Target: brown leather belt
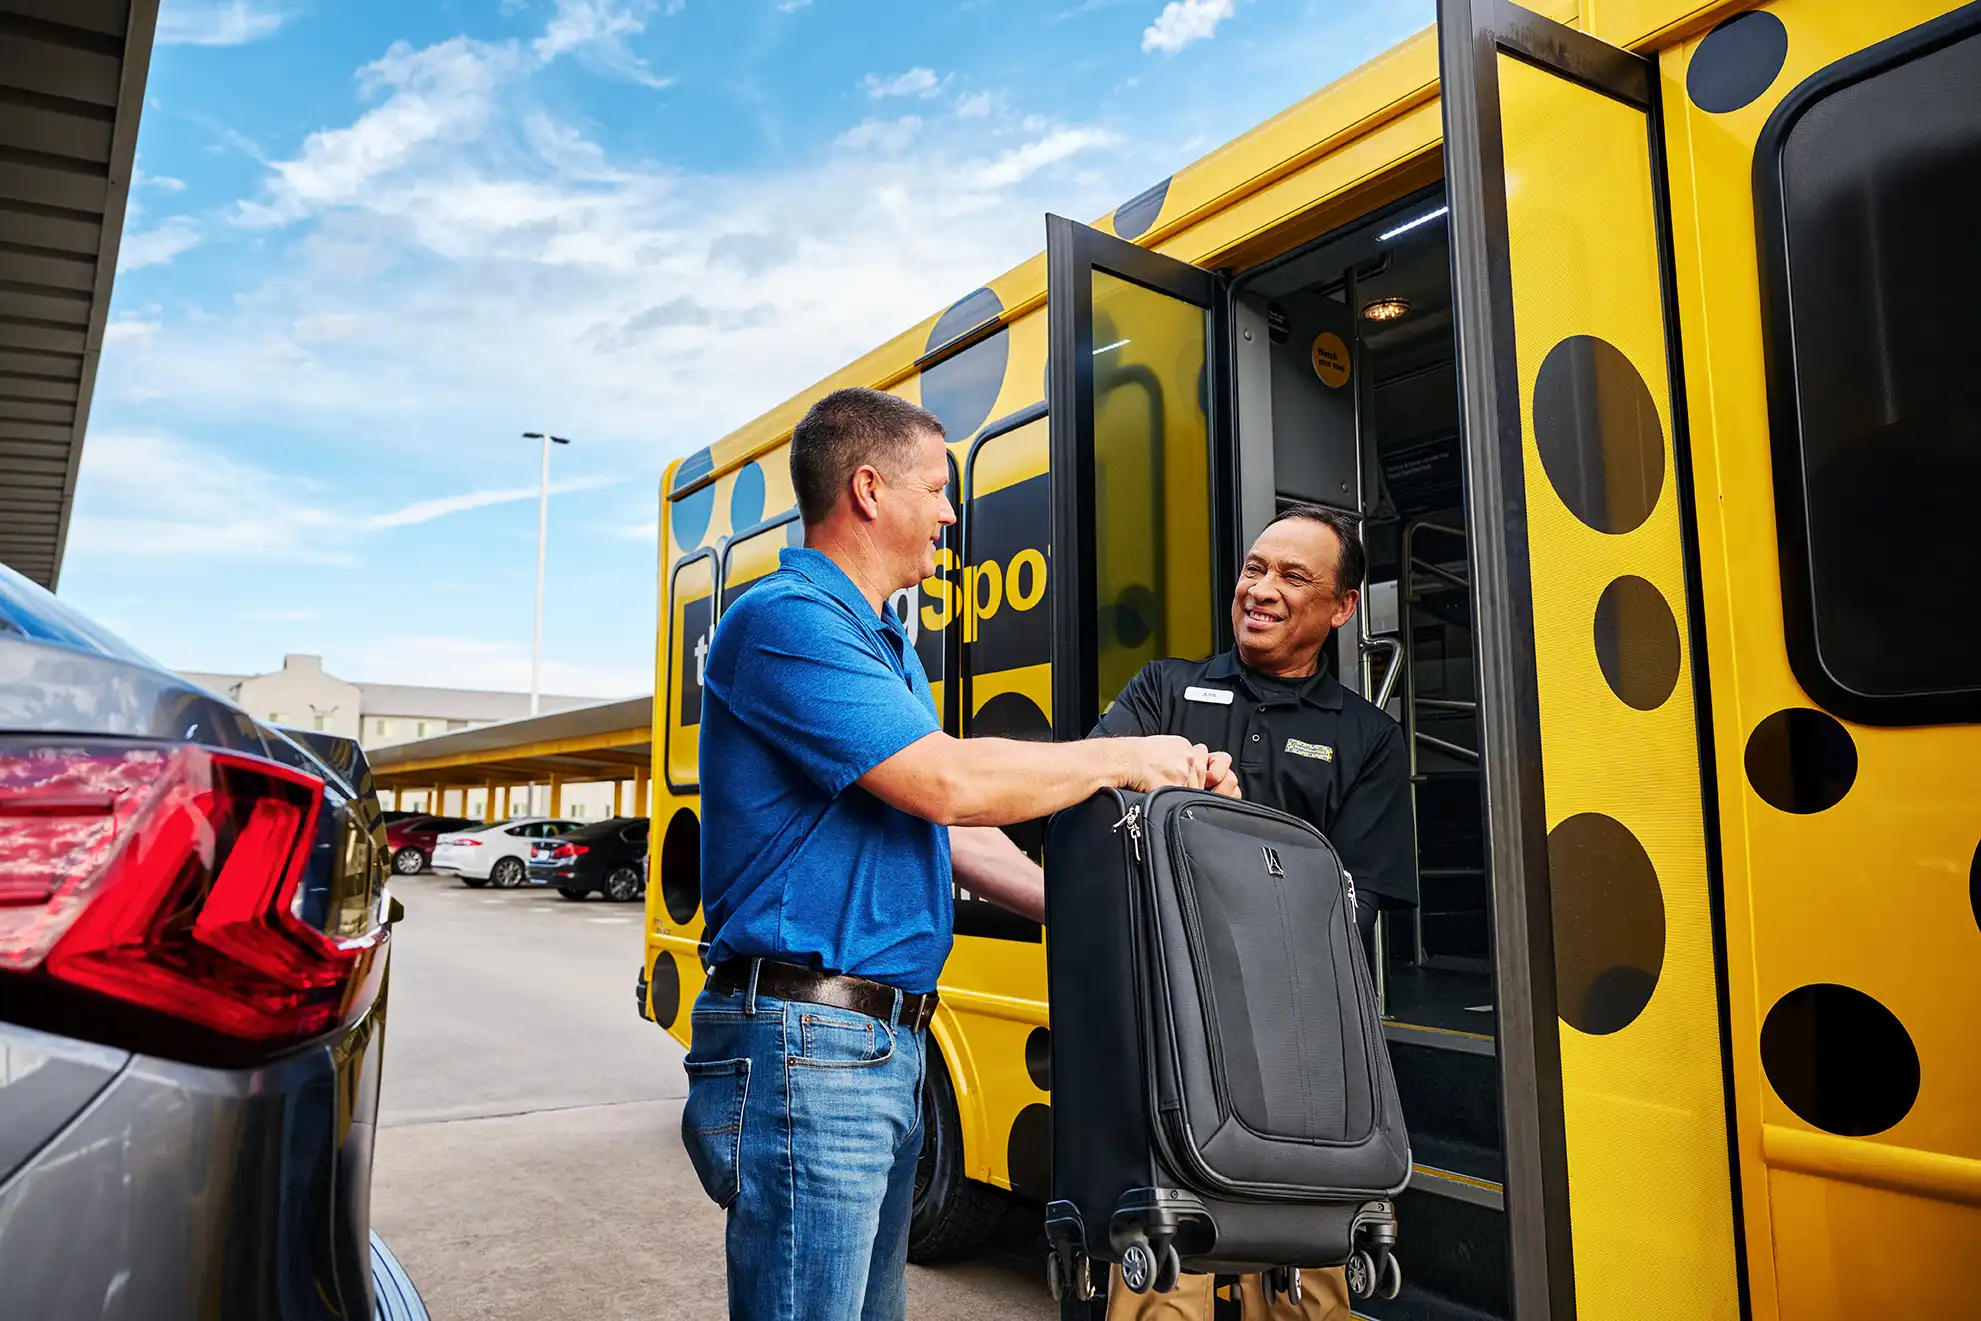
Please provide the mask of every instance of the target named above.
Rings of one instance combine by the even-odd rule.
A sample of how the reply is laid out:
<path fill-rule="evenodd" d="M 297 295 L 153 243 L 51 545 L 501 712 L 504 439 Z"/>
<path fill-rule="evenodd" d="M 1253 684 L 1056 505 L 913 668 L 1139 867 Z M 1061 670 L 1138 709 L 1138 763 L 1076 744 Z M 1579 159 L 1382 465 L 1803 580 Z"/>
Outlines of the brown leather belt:
<path fill-rule="evenodd" d="M 899 998 L 899 1023 L 917 1032 L 929 1024 L 938 1003 L 937 993 L 911 994 L 877 982 L 853 976 L 830 974 L 771 960 L 739 958 L 714 966 L 708 983 L 720 992 L 733 993 L 748 991 L 753 964 L 757 966 L 756 993 L 761 996 L 845 1009 L 885 1021 L 894 1020 L 897 996 Z"/>

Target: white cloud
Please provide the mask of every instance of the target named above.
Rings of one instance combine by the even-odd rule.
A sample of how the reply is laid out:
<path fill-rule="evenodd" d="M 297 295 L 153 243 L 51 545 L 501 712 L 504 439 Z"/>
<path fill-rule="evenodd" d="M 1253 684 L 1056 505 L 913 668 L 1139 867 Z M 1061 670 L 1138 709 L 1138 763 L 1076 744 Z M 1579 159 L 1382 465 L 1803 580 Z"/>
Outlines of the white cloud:
<path fill-rule="evenodd" d="M 247 0 L 165 0 L 158 19 L 155 40 L 158 45 L 236 46 L 270 37 L 281 27 L 287 16 L 281 11 Z"/>
<path fill-rule="evenodd" d="M 974 177 L 982 187 L 1001 188 L 1022 182 L 1045 167 L 1058 163 L 1086 150 L 1113 145 L 1117 139 L 1115 134 L 1104 129 L 1064 127 L 1053 129 L 1037 139 L 1006 151 L 977 170 Z"/>
<path fill-rule="evenodd" d="M 959 118 L 982 118 L 989 115 L 996 107 L 997 99 L 994 93 L 987 91 L 966 94 L 958 98 L 955 104 L 955 112 Z"/>
<path fill-rule="evenodd" d="M 85 556 L 251 557 L 257 561 L 349 566 L 357 563 L 351 532 L 379 532 L 427 523 L 468 510 L 539 498 L 536 486 L 463 492 L 423 500 L 377 514 L 352 513 L 319 486 L 234 457 L 214 447 L 160 434 L 136 432 L 93 433 L 85 446 L 71 548 Z M 551 483 L 552 495 L 614 486 L 623 478 L 596 475 Z"/>
<path fill-rule="evenodd" d="M 132 188 L 153 187 L 165 189 L 169 191 L 182 192 L 187 188 L 184 181 L 175 177 L 149 174 L 140 167 L 134 167 Z"/>
<path fill-rule="evenodd" d="M 368 530 L 381 530 L 426 523 L 448 515 L 501 504 L 538 499 L 540 493 L 536 487 L 471 491 L 419 501 L 396 510 L 366 518 L 362 525 Z M 615 484 L 624 479 L 609 477 L 588 477 L 550 483 L 549 491 L 552 495 L 594 489 Z"/>
<path fill-rule="evenodd" d="M 917 67 L 890 78 L 884 78 L 870 73 L 863 79 L 862 84 L 869 96 L 876 99 L 897 96 L 916 96 L 927 98 L 934 96 L 947 80 L 938 77 L 932 68 Z"/>
<path fill-rule="evenodd" d="M 105 328 L 104 341 L 106 345 L 118 343 L 129 343 L 141 341 L 155 334 L 159 328 L 159 323 L 127 319 L 108 322 Z"/>
<path fill-rule="evenodd" d="M 668 86 L 672 79 L 657 77 L 629 48 L 627 39 L 645 32 L 645 15 L 653 10 L 653 0 L 636 0 L 632 3 L 617 3 L 613 0 L 558 0 L 557 12 L 532 47 L 539 58 L 547 62 L 574 51 L 588 57 L 601 68 L 655 88 Z M 686 0 L 669 0 L 665 13 L 672 14 L 680 11 Z"/>
<path fill-rule="evenodd" d="M 117 269 L 119 273 L 148 266 L 168 263 L 178 255 L 196 246 L 200 241 L 199 231 L 190 217 L 176 216 L 148 231 L 125 235 L 118 250 Z"/>
<path fill-rule="evenodd" d="M 398 41 L 378 60 L 360 70 L 361 87 L 367 95 L 389 88 L 387 99 L 346 127 L 310 134 L 296 159 L 273 163 L 268 202 L 242 202 L 239 217 L 249 225 L 282 225 L 318 211 L 358 200 L 376 178 L 416 161 L 430 143 L 462 143 L 475 137 L 492 113 L 495 89 L 517 60 L 513 46 L 490 46 L 461 36 L 420 50 Z"/>
<path fill-rule="evenodd" d="M 795 12 L 811 5 L 814 0 L 780 0 L 776 6 L 777 12 L 788 13 Z"/>
<path fill-rule="evenodd" d="M 1142 51 L 1158 51 L 1175 54 L 1196 41 L 1210 39 L 1221 22 L 1232 17 L 1235 11 L 1235 0 L 1170 0 L 1142 36 Z"/>
<path fill-rule="evenodd" d="M 837 145 L 857 150 L 871 148 L 886 154 L 895 154 L 905 149 L 920 133 L 923 121 L 917 116 L 905 116 L 894 120 L 869 118 L 840 134 L 836 141 Z"/>
<path fill-rule="evenodd" d="M 244 557 L 346 566 L 356 562 L 341 536 L 328 535 L 340 524 L 335 515 L 307 499 L 308 486 L 210 449 L 154 433 L 93 433 L 85 444 L 69 544 L 72 553 L 95 557 L 141 556 Z"/>

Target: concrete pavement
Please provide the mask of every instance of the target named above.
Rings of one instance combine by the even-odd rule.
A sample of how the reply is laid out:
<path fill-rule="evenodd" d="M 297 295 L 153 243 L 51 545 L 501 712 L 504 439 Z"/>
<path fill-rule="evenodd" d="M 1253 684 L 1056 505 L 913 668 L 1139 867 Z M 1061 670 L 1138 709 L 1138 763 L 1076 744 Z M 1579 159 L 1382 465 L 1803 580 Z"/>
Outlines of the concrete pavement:
<path fill-rule="evenodd" d="M 392 881 L 409 914 L 395 932 L 386 1060 L 372 1204 L 374 1220 L 420 1289 L 435 1321 L 697 1321 L 724 1316 L 722 1215 L 702 1194 L 677 1136 L 685 1080 L 679 1046 L 635 1012 L 633 988 L 641 953 L 641 905 L 564 901 L 553 892 L 469 890 L 450 878 L 427 875 Z M 909 1268 L 909 1316 L 934 1321 L 1055 1317 L 1036 1258 L 1015 1252 L 942 1268 Z"/>

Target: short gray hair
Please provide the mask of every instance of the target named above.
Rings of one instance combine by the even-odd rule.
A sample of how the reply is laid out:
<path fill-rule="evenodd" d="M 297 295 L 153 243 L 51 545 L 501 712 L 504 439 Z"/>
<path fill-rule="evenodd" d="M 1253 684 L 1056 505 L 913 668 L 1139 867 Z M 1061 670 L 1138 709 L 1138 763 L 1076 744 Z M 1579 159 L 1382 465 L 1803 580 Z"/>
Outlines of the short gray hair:
<path fill-rule="evenodd" d="M 892 394 L 868 388 L 852 387 L 835 390 L 815 402 L 793 430 L 789 458 L 792 483 L 803 522 L 810 527 L 824 520 L 830 513 L 851 475 L 862 465 L 871 465 L 887 475 L 896 474 L 918 436 L 931 433 L 940 438 L 947 436 L 942 422 L 932 413 Z"/>

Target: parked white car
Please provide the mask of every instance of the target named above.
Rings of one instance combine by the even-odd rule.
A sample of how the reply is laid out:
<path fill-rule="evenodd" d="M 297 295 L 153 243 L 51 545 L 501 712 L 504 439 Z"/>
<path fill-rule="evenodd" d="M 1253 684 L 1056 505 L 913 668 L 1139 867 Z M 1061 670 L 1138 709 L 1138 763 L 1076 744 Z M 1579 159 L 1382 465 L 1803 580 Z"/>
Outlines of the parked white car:
<path fill-rule="evenodd" d="M 430 867 L 436 873 L 458 875 L 468 887 L 479 888 L 492 882 L 499 888 L 514 888 L 525 882 L 526 862 L 532 841 L 557 837 L 583 824 L 569 819 L 528 817 L 515 819 L 474 830 L 444 834 L 437 839 Z"/>

